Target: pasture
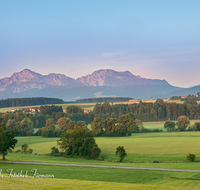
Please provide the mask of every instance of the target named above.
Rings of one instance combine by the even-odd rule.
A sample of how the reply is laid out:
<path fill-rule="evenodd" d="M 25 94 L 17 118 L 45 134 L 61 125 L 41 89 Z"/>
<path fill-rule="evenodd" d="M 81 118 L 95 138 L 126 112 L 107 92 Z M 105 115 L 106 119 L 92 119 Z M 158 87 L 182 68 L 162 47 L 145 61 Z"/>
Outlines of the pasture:
<path fill-rule="evenodd" d="M 9 153 L 6 158 L 9 160 L 36 161 L 49 162 L 63 162 L 103 164 L 118 164 L 118 158 L 115 154 L 116 147 L 123 145 L 128 155 L 124 160 L 123 164 L 127 165 L 156 167 L 160 167 L 191 168 L 195 169 L 200 168 L 200 148 L 199 146 L 200 132 L 193 132 L 171 132 L 149 133 L 135 133 L 128 137 L 97 137 L 95 138 L 98 145 L 102 151 L 101 155 L 104 155 L 105 159 L 104 161 L 93 160 L 89 160 L 78 158 L 68 158 L 60 157 L 42 156 L 37 154 L 46 154 L 51 152 L 51 147 L 57 146 L 57 141 L 59 138 L 28 137 L 17 137 L 18 141 L 14 151 L 21 149 L 22 144 L 26 143 L 30 146 L 28 147 L 33 149 L 33 154 Z M 189 163 L 186 159 L 186 155 L 191 153 L 196 155 L 196 161 L 193 163 Z M 157 160 L 161 163 L 153 163 L 154 160 Z"/>

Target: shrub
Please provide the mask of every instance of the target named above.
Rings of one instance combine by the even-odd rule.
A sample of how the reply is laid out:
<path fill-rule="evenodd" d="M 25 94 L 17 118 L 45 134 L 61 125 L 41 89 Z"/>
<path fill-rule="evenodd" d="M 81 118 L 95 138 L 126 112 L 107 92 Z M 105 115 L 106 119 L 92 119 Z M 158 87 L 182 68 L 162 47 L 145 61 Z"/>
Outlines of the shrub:
<path fill-rule="evenodd" d="M 100 160 L 103 161 L 105 160 L 105 156 L 103 155 L 101 155 Z"/>
<path fill-rule="evenodd" d="M 101 152 L 101 149 L 99 147 L 95 146 L 91 149 L 91 158 L 95 159 L 98 158 Z"/>
<path fill-rule="evenodd" d="M 28 148 L 28 147 L 27 143 L 24 143 L 21 147 L 21 152 L 26 153 Z"/>
<path fill-rule="evenodd" d="M 159 161 L 157 160 L 153 160 L 153 163 L 159 163 Z"/>
<path fill-rule="evenodd" d="M 27 152 L 28 154 L 32 154 L 33 150 L 34 149 L 29 148 Z"/>
<path fill-rule="evenodd" d="M 194 154 L 190 154 L 186 157 L 188 161 L 193 162 L 194 162 L 194 161 L 196 157 Z"/>
<path fill-rule="evenodd" d="M 52 147 L 51 150 L 51 155 L 55 155 L 55 154 L 59 153 L 59 152 L 58 148 L 54 147 Z"/>

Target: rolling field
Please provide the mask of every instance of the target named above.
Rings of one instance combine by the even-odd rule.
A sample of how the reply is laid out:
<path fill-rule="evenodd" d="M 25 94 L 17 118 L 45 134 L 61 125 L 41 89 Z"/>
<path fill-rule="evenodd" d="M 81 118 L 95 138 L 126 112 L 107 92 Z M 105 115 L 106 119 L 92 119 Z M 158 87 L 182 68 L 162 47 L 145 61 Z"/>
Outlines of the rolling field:
<path fill-rule="evenodd" d="M 118 164 L 118 158 L 115 154 L 116 147 L 123 145 L 128 155 L 124 160 L 123 165 L 138 166 L 160 167 L 177 168 L 196 169 L 200 169 L 200 148 L 199 146 L 200 132 L 162 132 L 160 133 L 134 133 L 133 136 L 127 137 L 97 137 L 95 138 L 98 145 L 102 151 L 101 155 L 105 155 L 105 161 L 89 160 L 78 158 L 74 158 L 54 157 L 48 156 L 34 155 L 35 153 L 39 154 L 43 154 L 50 153 L 53 146 L 58 146 L 56 141 L 60 138 L 25 137 L 17 137 L 18 141 L 15 150 L 21 149 L 22 144 L 26 143 L 34 150 L 32 155 L 17 153 L 10 153 L 6 156 L 8 160 L 36 161 L 49 162 L 59 162 L 78 163 L 109 164 Z M 186 160 L 186 156 L 190 153 L 196 154 L 196 160 L 194 163 L 190 163 Z M 161 163 L 153 163 L 154 160 L 157 160 Z"/>
<path fill-rule="evenodd" d="M 124 146 L 128 154 L 175 154 L 179 154 L 183 153 L 186 154 L 191 152 L 196 153 L 200 152 L 199 142 L 200 136 L 200 132 L 198 131 L 193 132 L 192 130 L 188 132 L 171 132 L 149 133 L 133 133 L 132 136 L 126 137 L 97 137 L 95 138 L 98 145 L 101 149 L 103 154 L 114 154 L 116 147 L 120 145 Z M 32 136 L 28 137 L 15 137 L 18 139 L 18 143 L 16 145 L 15 150 L 19 149 L 22 144 L 26 143 L 34 150 L 34 154 L 37 150 L 37 153 L 49 153 L 51 146 L 56 146 L 56 141 L 60 138 L 48 138 L 37 136 Z"/>

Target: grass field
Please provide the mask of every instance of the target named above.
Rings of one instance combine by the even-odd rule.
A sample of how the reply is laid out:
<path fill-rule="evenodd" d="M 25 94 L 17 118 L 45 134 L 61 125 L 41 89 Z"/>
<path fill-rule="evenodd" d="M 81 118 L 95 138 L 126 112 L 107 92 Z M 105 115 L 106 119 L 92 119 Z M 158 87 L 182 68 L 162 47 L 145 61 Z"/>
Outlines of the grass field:
<path fill-rule="evenodd" d="M 51 189 L 65 189 L 63 188 L 76 189 L 185 189 L 198 189 L 200 185 L 200 174 L 196 173 L 188 172 L 180 172 L 158 171 L 140 170 L 136 170 L 109 168 L 90 168 L 80 167 L 58 166 L 37 165 L 13 164 L 6 164 L 0 163 L 0 169 L 2 169 L 2 175 L 8 175 L 6 171 L 8 169 L 13 169 L 13 173 L 22 171 L 23 175 L 27 169 L 29 174 L 30 178 L 21 179 L 5 178 L 0 178 L 1 186 L 2 189 L 21 189 L 25 188 L 32 189 L 44 189 L 51 186 Z M 37 173 L 45 175 L 47 174 L 54 175 L 54 179 L 35 178 L 31 178 L 32 174 L 31 169 L 37 169 Z"/>
<path fill-rule="evenodd" d="M 198 131 L 193 132 L 192 130 L 188 132 L 171 132 L 149 133 L 133 133 L 132 136 L 126 137 L 97 137 L 95 138 L 98 145 L 102 150 L 102 154 L 114 154 L 116 147 L 120 145 L 124 146 L 128 154 L 179 154 L 183 153 L 186 154 L 191 152 L 196 153 L 200 152 L 199 142 L 200 136 L 200 132 Z M 16 145 L 15 149 L 19 149 L 22 144 L 26 143 L 34 150 L 34 154 L 37 150 L 37 153 L 49 153 L 52 145 L 56 146 L 56 141 L 60 138 L 48 138 L 37 136 L 32 136 L 28 137 L 15 137 L 18 139 L 18 143 Z"/>
<path fill-rule="evenodd" d="M 27 143 L 29 147 L 33 149 L 33 155 L 23 154 L 19 153 L 7 154 L 7 160 L 37 161 L 48 162 L 60 162 L 77 163 L 110 164 L 118 165 L 118 158 L 115 154 L 116 147 L 123 145 L 128 155 L 124 160 L 123 164 L 127 165 L 136 166 L 162 167 L 175 168 L 196 169 L 200 169 L 200 148 L 199 146 L 200 132 L 162 132 L 160 133 L 134 133 L 133 136 L 127 137 L 99 137 L 95 138 L 98 145 L 102 151 L 101 155 L 105 155 L 105 161 L 88 160 L 84 159 L 76 158 L 53 157 L 49 156 L 34 155 L 35 153 L 39 154 L 43 154 L 50 153 L 53 146 L 57 146 L 57 141 L 59 138 L 26 137 L 17 137 L 18 141 L 15 150 L 20 149 L 22 144 Z M 196 154 L 196 160 L 194 163 L 190 163 L 186 160 L 186 156 L 190 153 Z M 153 163 L 154 160 L 157 160 L 161 163 Z"/>
<path fill-rule="evenodd" d="M 131 190 L 129 189 L 140 190 L 160 189 L 165 190 L 185 190 L 198 189 L 199 183 L 198 181 L 190 180 L 184 181 L 186 180 L 172 179 L 166 180 L 160 184 L 151 184 L 146 185 L 142 184 L 136 184 L 120 183 L 110 182 L 88 181 L 82 180 L 60 179 L 42 179 L 40 178 L 36 179 L 36 178 L 32 179 L 28 178 L 29 179 L 15 179 L 3 178 L 5 179 L 0 179 L 2 189 L 11 189 L 20 190 L 35 189 L 39 190 L 50 189 L 63 189 L 82 190 L 101 189 L 112 190 L 116 189 L 121 190 Z M 166 185 L 166 181 L 167 182 L 170 186 Z M 183 184 L 187 182 L 187 186 Z"/>

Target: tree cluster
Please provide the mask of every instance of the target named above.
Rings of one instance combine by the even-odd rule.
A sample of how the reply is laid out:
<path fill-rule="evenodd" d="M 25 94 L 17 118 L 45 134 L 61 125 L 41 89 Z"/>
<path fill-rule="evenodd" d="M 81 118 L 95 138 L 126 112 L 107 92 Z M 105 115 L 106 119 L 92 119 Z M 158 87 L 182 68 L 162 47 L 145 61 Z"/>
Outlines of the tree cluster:
<path fill-rule="evenodd" d="M 23 120 L 18 122 L 14 119 L 9 119 L 6 124 L 6 129 L 7 131 L 11 131 L 14 130 L 16 136 L 32 136 L 34 131 L 33 128 L 33 122 L 28 118 L 24 118 Z"/>
<path fill-rule="evenodd" d="M 66 156 L 76 156 L 94 159 L 98 158 L 99 154 L 100 156 L 101 151 L 97 144 L 96 143 L 94 138 L 94 134 L 84 126 L 85 127 L 82 127 L 75 125 L 73 130 L 68 130 L 67 132 L 63 133 L 61 138 L 62 139 L 58 140 L 58 145 L 66 154 Z"/>
<path fill-rule="evenodd" d="M 91 125 L 92 129 L 92 132 L 97 136 L 126 136 L 131 135 L 132 132 L 138 132 L 139 130 L 139 126 L 140 122 L 134 118 L 134 117 L 131 113 L 127 113 L 129 114 L 121 115 L 118 119 L 108 118 L 105 120 L 106 119 L 99 117 L 95 118 Z"/>

